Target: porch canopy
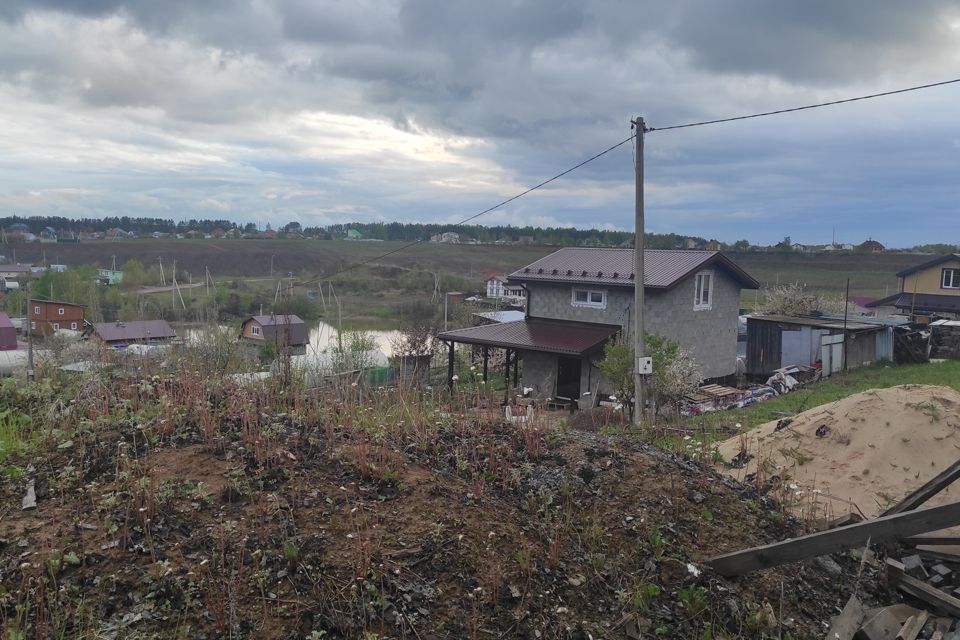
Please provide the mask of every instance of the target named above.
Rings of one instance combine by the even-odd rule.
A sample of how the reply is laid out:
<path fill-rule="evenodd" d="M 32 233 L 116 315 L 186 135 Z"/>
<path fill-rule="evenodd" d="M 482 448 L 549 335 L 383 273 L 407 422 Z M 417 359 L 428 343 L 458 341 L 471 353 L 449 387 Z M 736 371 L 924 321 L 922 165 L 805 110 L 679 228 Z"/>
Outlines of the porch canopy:
<path fill-rule="evenodd" d="M 522 351 L 537 351 L 579 357 L 599 347 L 621 330 L 621 326 L 611 325 L 589 324 L 533 318 L 523 320 L 484 325 L 442 332 L 436 337 L 449 344 L 449 377 L 452 378 L 453 353 L 454 342 L 484 347 L 484 380 L 487 373 L 487 356 L 489 347 L 505 349 L 507 353 L 506 370 L 509 374 L 511 352 Z M 514 376 L 516 385 L 516 357 L 514 357 Z"/>

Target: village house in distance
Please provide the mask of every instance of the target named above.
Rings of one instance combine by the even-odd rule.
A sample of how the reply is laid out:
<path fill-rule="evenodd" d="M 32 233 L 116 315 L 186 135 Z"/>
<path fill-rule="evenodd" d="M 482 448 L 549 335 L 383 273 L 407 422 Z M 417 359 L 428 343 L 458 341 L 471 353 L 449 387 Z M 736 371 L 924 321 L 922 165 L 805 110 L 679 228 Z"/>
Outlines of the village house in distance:
<path fill-rule="evenodd" d="M 84 331 L 84 306 L 68 302 L 32 299 L 29 303 L 29 316 L 31 333 L 36 337 L 44 337 L 52 335 L 61 330 Z"/>
<path fill-rule="evenodd" d="M 133 344 L 155 345 L 168 343 L 176 337 L 176 332 L 165 319 L 156 320 L 107 322 L 93 323 L 91 336 L 110 348 L 123 348 Z"/>
<path fill-rule="evenodd" d="M 960 254 L 954 253 L 940 256 L 918 265 L 901 271 L 896 274 L 899 281 L 900 291 L 886 298 L 869 303 L 866 307 L 875 308 L 880 316 L 899 314 L 911 316 L 935 316 L 960 319 Z"/>
<path fill-rule="evenodd" d="M 264 346 L 270 344 L 277 348 L 284 348 L 294 355 L 301 355 L 306 353 L 306 346 L 309 341 L 309 332 L 305 322 L 298 316 L 294 314 L 287 315 L 256 315 L 250 317 L 242 323 L 240 336 L 241 340 L 251 345 Z"/>
<path fill-rule="evenodd" d="M 628 338 L 632 335 L 634 294 L 633 249 L 563 248 L 509 275 L 509 283 L 522 285 L 527 292 L 527 308 L 524 320 L 485 325 L 444 332 L 437 336 L 452 348 L 455 342 L 507 350 L 507 361 L 523 358 L 523 386 L 531 388 L 536 396 L 578 399 L 589 391 L 592 397 L 613 391 L 596 366 L 603 357 L 603 346 L 618 334 Z M 681 250 L 645 250 L 645 331 L 676 341 L 691 353 L 707 379 L 717 379 L 736 373 L 737 328 L 741 289 L 758 289 L 758 282 L 719 251 Z"/>

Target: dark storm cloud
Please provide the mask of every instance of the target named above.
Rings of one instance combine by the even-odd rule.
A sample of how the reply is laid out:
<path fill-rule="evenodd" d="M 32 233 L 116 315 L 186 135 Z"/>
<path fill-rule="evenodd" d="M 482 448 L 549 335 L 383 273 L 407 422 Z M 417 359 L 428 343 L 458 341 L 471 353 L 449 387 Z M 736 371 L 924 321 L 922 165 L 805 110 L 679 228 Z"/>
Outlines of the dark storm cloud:
<path fill-rule="evenodd" d="M 949 20 L 957 16 L 957 3 L 951 0 L 921 0 L 914 2 L 878 2 L 874 0 L 812 0 L 804 2 L 768 2 L 764 0 L 735 0 L 716 2 L 703 0 L 680 4 L 683 8 L 666 27 L 670 40 L 691 53 L 697 65 L 707 69 L 726 72 L 770 74 L 788 79 L 818 82 L 860 80 L 892 69 L 924 62 L 941 56 L 956 45 L 956 35 L 950 31 Z"/>
<path fill-rule="evenodd" d="M 119 144 L 105 165 L 115 172 L 127 155 L 154 148 L 130 140 L 154 140 L 163 150 L 163 166 L 200 171 L 227 172 L 236 197 L 217 192 L 216 201 L 233 201 L 233 213 L 261 208 L 258 192 L 297 193 L 285 202 L 302 205 L 319 192 L 313 177 L 324 176 L 323 193 L 336 192 L 338 205 L 390 217 L 389 204 L 397 214 L 441 218 L 499 200 L 503 190 L 533 183 L 628 135 L 628 118 L 641 113 L 655 126 L 783 107 L 939 79 L 958 66 L 957 2 L 948 0 L 771 2 L 763 0 L 592 1 L 556 0 L 207 0 L 5 0 L 0 6 L 0 96 L 16 109 L 30 104 L 77 137 L 70 152 L 94 155 L 82 128 L 103 119 L 101 135 Z M 905 200 L 879 183 L 897 173 L 897 155 L 925 167 L 923 174 L 901 171 L 917 184 L 948 175 L 958 149 L 928 144 L 960 138 L 941 104 L 919 97 L 889 102 L 889 111 L 857 107 L 865 126 L 843 112 L 734 129 L 650 138 L 651 203 L 687 231 L 729 237 L 720 224 L 740 225 L 806 207 L 806 220 L 825 218 L 835 202 L 865 217 L 864 193 L 883 191 L 887 208 Z M 555 185 L 565 200 L 540 193 L 511 211 L 539 219 L 555 214 L 572 223 L 629 225 L 631 159 L 626 147 Z M 407 149 L 405 158 L 442 163 L 438 170 L 409 171 L 400 158 L 379 166 L 336 137 L 358 135 L 357 148 L 369 154 L 381 132 L 356 134 L 376 120 L 388 121 L 411 148 L 428 139 L 427 152 Z M 927 135 L 897 137 L 898 150 L 871 172 L 870 139 L 902 125 L 888 115 L 918 104 Z M 929 188 L 932 209 L 942 212 L 947 194 Z M 150 207 L 171 197 L 150 181 Z M 176 199 L 177 205 L 208 200 L 200 192 Z M 340 117 L 314 123 L 309 116 L 318 113 Z"/>

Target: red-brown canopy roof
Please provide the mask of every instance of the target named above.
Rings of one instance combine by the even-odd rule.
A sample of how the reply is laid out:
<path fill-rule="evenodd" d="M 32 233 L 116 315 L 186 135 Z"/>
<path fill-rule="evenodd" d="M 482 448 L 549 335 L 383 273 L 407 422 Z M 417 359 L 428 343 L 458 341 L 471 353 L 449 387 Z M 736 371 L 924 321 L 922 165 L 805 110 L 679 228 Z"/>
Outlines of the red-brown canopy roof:
<path fill-rule="evenodd" d="M 591 325 L 529 318 L 524 320 L 479 326 L 443 332 L 438 335 L 439 340 L 504 348 L 546 352 L 573 355 L 581 355 L 602 345 L 620 330 L 620 326 L 602 325 Z"/>

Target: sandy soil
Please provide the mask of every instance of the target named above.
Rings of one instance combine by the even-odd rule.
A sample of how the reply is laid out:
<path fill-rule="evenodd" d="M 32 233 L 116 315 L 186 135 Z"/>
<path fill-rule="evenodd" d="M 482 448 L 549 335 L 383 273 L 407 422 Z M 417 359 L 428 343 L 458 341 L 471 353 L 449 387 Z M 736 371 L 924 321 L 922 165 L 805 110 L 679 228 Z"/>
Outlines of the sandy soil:
<path fill-rule="evenodd" d="M 735 477 L 761 483 L 772 482 L 783 501 L 802 517 L 831 518 L 852 511 L 868 517 L 876 515 L 960 458 L 960 392 L 946 387 L 926 385 L 902 385 L 892 388 L 866 391 L 796 415 L 787 426 L 777 429 L 777 422 L 771 422 L 719 444 L 720 454 L 727 463 L 744 450 L 753 456 L 743 468 L 727 471 Z M 930 505 L 960 499 L 960 484 L 954 484 L 930 501 Z"/>

